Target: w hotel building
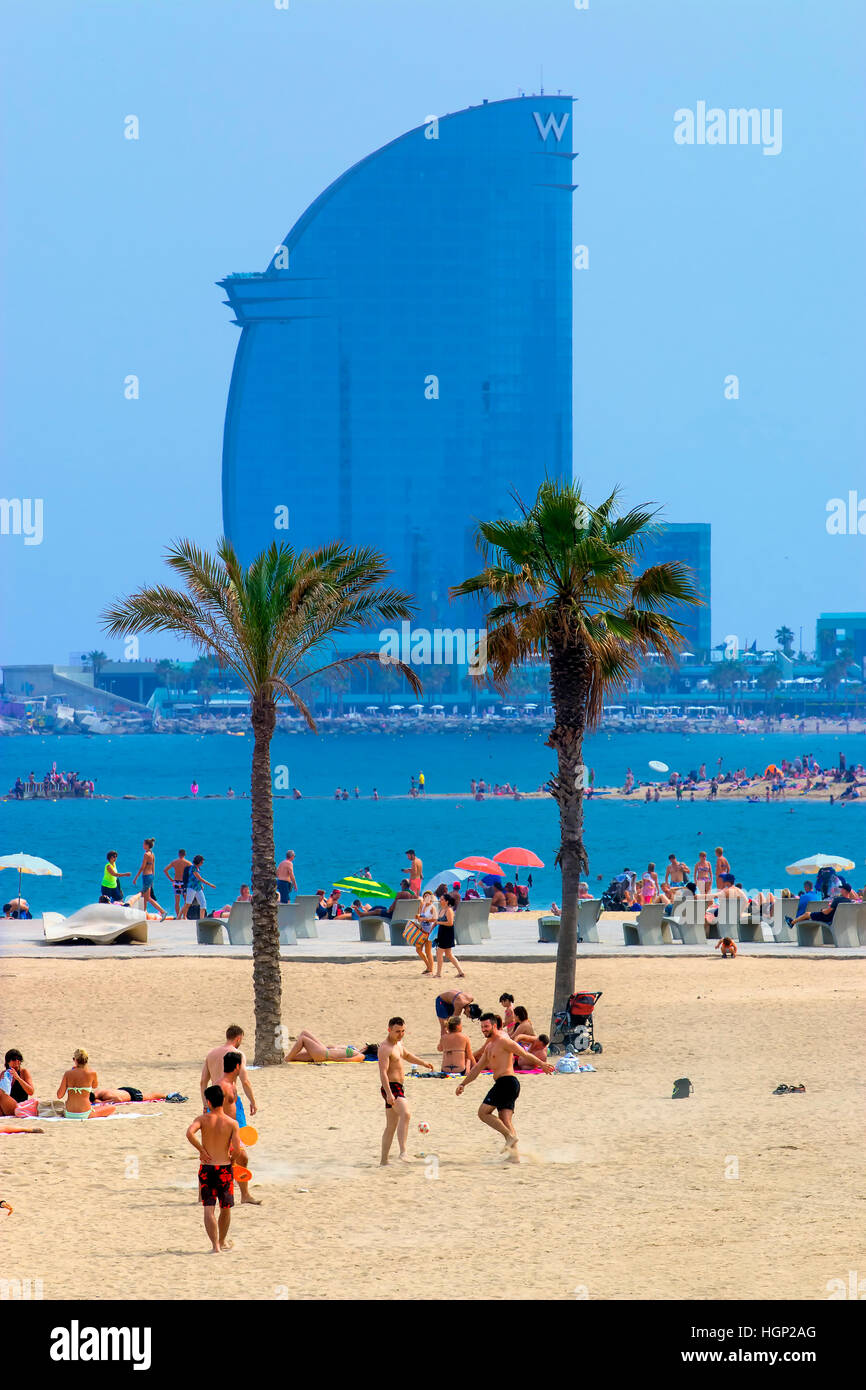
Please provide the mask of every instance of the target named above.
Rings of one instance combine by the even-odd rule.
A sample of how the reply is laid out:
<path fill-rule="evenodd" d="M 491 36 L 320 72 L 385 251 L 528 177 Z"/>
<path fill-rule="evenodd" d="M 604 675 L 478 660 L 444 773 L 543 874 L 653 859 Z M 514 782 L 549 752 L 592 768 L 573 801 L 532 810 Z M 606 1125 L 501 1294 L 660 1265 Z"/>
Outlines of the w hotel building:
<path fill-rule="evenodd" d="M 276 538 L 301 549 L 336 540 L 382 549 L 394 570 L 390 582 L 416 595 L 420 622 L 470 622 L 473 610 L 448 604 L 447 588 L 479 568 L 472 520 L 513 514 L 512 490 L 531 500 L 544 474 L 572 477 L 572 98 L 534 96 L 484 104 L 422 124 L 360 161 L 328 187 L 297 220 L 264 272 L 231 275 L 221 282 L 241 331 L 228 400 L 223 453 L 223 505 L 225 530 L 245 562 Z"/>

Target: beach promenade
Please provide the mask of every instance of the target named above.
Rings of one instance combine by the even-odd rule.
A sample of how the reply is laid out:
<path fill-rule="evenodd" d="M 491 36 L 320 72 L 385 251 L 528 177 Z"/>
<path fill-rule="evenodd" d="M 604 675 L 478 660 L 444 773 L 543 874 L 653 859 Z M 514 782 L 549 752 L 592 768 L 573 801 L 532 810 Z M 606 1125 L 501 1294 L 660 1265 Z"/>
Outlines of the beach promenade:
<path fill-rule="evenodd" d="M 251 949 L 247 946 L 203 946 L 196 942 L 194 923 L 169 919 L 163 923 L 151 920 L 147 944 L 98 946 L 83 943 L 55 945 L 45 944 L 41 918 L 30 921 L 7 920 L 0 923 L 0 957 L 28 957 L 72 960 L 182 958 L 251 960 Z M 397 963 L 415 960 L 411 947 L 359 941 L 358 924 L 348 920 L 318 922 L 318 939 L 303 939 L 280 950 L 284 962 L 348 963 L 370 961 Z M 538 942 L 538 917 L 548 915 L 541 911 L 502 913 L 490 917 L 491 939 L 481 945 L 456 946 L 457 959 L 471 961 L 536 963 L 556 960 L 556 944 Z M 636 914 L 603 913 L 598 923 L 599 943 L 579 943 L 579 955 L 588 959 L 655 956 L 675 958 L 714 955 L 714 941 L 708 941 L 705 947 L 681 944 L 633 947 L 623 945 L 622 922 L 633 922 Z M 866 948 L 799 947 L 796 943 L 778 943 L 769 939 L 760 944 L 741 943 L 738 948 L 741 955 L 774 958 L 797 957 L 866 959 Z"/>

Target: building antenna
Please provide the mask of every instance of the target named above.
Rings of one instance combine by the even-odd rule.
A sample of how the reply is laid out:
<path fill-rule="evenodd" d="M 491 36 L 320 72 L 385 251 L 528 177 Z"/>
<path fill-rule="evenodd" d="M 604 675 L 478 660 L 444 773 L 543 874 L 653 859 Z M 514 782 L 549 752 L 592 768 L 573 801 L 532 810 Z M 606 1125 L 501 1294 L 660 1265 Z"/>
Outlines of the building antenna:
<path fill-rule="evenodd" d="M 540 65 L 540 95 L 544 96 L 543 79 L 543 65 Z"/>

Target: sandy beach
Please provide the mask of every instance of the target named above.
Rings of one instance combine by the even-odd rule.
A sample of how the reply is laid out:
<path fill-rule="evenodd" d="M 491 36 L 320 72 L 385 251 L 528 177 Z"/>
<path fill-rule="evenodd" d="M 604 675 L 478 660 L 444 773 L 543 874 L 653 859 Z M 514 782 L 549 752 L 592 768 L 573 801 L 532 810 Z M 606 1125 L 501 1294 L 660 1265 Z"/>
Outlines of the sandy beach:
<path fill-rule="evenodd" d="M 453 1081 L 408 1079 L 414 1162 L 378 1169 L 383 1110 L 375 1065 L 288 1066 L 254 1072 L 260 1139 L 250 1156 L 260 1208 L 234 1208 L 232 1253 L 210 1257 L 196 1196 L 196 1157 L 183 1135 L 197 1108 L 200 1061 L 231 1021 L 253 1027 L 250 962 L 179 959 L 79 961 L 7 959 L 0 963 L 4 1047 L 20 1046 L 42 1097 L 52 1097 L 74 1046 L 84 1045 L 104 1084 L 183 1091 L 190 1104 L 125 1106 L 129 1116 L 85 1123 L 41 1121 L 42 1135 L 0 1136 L 0 1196 L 15 1208 L 0 1224 L 3 1279 L 40 1279 L 45 1299 L 448 1298 L 462 1276 L 465 1296 L 538 1299 L 827 1298 L 827 1282 L 862 1268 L 864 1048 L 862 1022 L 866 977 L 862 961 L 752 958 L 708 959 L 596 959 L 578 969 L 579 987 L 603 991 L 595 1033 L 604 1046 L 593 1075 L 525 1077 L 516 1116 L 525 1162 L 505 1164 L 496 1137 L 475 1118 L 487 1085 L 482 1077 L 458 1100 Z M 284 1015 L 290 1035 L 304 1025 L 328 1042 L 381 1040 L 390 1013 L 404 1015 L 409 1049 L 435 1058 L 434 985 L 404 960 L 347 964 L 283 963 Z M 467 986 L 487 1008 L 508 988 L 544 1031 L 553 979 L 553 964 L 470 963 Z M 670 1100 L 672 1080 L 686 1074 L 695 1085 L 689 1101 Z M 806 1094 L 773 1096 L 777 1083 L 806 1083 Z M 482 1284 L 481 1259 L 493 1262 L 496 1284 Z"/>

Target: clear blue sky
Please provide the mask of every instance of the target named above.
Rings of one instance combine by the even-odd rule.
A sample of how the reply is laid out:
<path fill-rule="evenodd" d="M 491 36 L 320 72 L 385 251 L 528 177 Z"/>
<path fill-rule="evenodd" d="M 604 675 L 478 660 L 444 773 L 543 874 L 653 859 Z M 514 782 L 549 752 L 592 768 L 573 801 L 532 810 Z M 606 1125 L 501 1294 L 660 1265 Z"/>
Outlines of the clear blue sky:
<path fill-rule="evenodd" d="M 538 88 L 575 94 L 575 242 L 589 245 L 590 268 L 575 272 L 575 470 L 595 496 L 619 481 L 629 500 L 662 503 L 669 519 L 713 522 L 713 640 L 731 633 L 766 644 L 783 621 L 811 647 L 818 611 L 866 609 L 866 536 L 826 534 L 826 503 L 855 489 L 866 500 L 864 405 L 864 51 L 866 5 L 856 0 L 591 0 L 585 12 L 568 0 L 294 0 L 286 12 L 267 0 L 7 0 L 3 8 L 2 496 L 44 499 L 44 540 L 26 547 L 21 536 L 0 536 L 0 661 L 56 660 L 93 645 L 121 655 L 99 630 L 98 614 L 109 598 L 167 575 L 160 558 L 165 542 L 182 533 L 209 547 L 220 533 L 221 432 L 237 332 L 214 282 L 229 271 L 262 269 L 298 214 L 345 167 L 428 116 Z M 782 108 L 782 153 L 769 157 L 758 147 L 674 144 L 674 112 L 701 102 L 720 107 Z M 141 655 L 171 653 L 171 643 L 147 638 Z M 140 377 L 140 400 L 124 400 L 124 377 Z M 124 117 L 140 118 L 140 140 L 123 139 Z M 740 399 L 724 400 L 724 378 L 738 375 Z"/>

